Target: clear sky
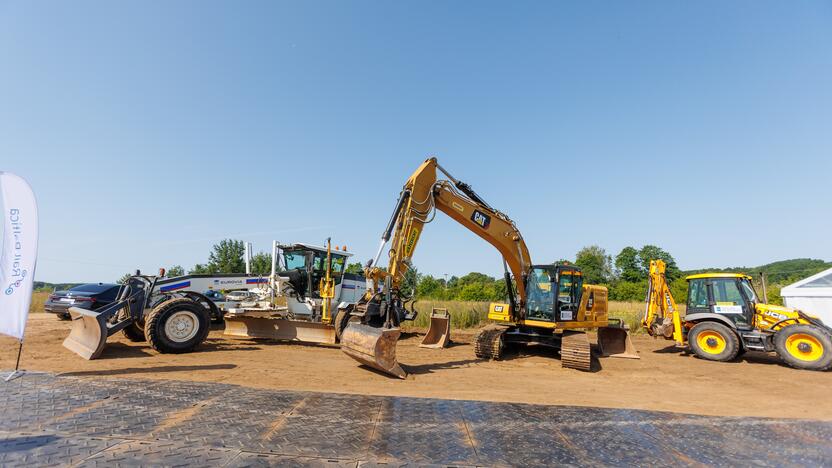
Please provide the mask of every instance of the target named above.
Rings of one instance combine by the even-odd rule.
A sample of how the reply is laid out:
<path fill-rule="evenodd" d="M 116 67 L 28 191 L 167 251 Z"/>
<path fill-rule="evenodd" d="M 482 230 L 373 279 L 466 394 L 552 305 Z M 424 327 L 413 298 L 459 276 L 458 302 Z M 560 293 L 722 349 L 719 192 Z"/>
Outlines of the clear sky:
<path fill-rule="evenodd" d="M 657 244 L 673 254 L 682 268 L 751 265 L 800 256 L 832 260 L 832 3 L 822 1 L 486 2 L 54 2 L 4 1 L 0 3 L 0 168 L 29 179 L 38 197 L 41 216 L 40 256 L 36 279 L 47 281 L 111 281 L 131 270 L 204 262 L 213 243 L 228 236 L 253 242 L 256 250 L 268 250 L 271 240 L 347 244 L 362 262 L 371 256 L 405 179 L 429 154 L 517 222 L 537 263 L 572 257 L 580 247 L 597 243 L 613 255 L 626 245 Z M 437 275 L 503 271 L 497 254 L 487 244 L 441 215 L 425 231 L 413 261 L 421 272 Z"/>

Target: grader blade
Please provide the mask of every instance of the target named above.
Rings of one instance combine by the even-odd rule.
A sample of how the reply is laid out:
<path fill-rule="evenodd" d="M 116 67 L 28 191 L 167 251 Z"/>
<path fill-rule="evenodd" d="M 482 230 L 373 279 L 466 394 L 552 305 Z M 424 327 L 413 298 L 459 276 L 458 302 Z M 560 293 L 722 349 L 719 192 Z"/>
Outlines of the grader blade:
<path fill-rule="evenodd" d="M 232 316 L 226 315 L 224 335 L 233 337 L 275 340 L 280 341 L 295 341 L 322 344 L 335 344 L 335 331 L 333 326 L 319 323 L 285 319 L 286 318 L 276 318 L 241 316 Z"/>
<path fill-rule="evenodd" d="M 450 342 L 450 315 L 446 309 L 434 309 L 431 314 L 429 328 L 425 336 L 419 346 L 425 348 L 444 348 L 449 346 Z"/>
<path fill-rule="evenodd" d="M 373 327 L 358 323 L 350 322 L 341 335 L 341 348 L 344 353 L 361 363 L 377 370 L 402 379 L 406 378 L 407 374 L 399 365 L 396 359 L 396 344 L 401 332 L 400 328 L 392 328 L 386 329 Z"/>
<path fill-rule="evenodd" d="M 72 327 L 69 335 L 63 342 L 64 347 L 74 352 L 83 358 L 89 360 L 95 359 L 100 356 L 105 346 L 108 337 L 107 316 L 108 315 L 75 307 L 70 307 L 69 311 L 72 321 Z"/>
<path fill-rule="evenodd" d="M 602 357 L 609 357 L 633 359 L 641 359 L 632 342 L 627 329 L 623 327 L 602 327 L 598 329 L 598 343 Z"/>

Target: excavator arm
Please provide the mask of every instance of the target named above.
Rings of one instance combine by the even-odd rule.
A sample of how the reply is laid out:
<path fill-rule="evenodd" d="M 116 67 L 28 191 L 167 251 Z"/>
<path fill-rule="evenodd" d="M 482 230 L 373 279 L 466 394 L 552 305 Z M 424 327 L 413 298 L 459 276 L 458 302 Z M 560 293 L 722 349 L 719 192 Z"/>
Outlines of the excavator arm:
<path fill-rule="evenodd" d="M 435 157 L 424 161 L 405 183 L 393 213 L 383 233 L 376 255 L 367 265 L 365 272 L 372 285 L 353 310 L 354 318 L 341 334 L 341 349 L 356 360 L 379 370 L 401 377 L 406 375 L 395 360 L 395 346 L 400 332 L 399 325 L 402 320 L 415 318 L 415 312 L 407 310 L 405 305 L 411 298 L 406 291 L 401 290 L 404 277 L 411 265 L 412 258 L 425 225 L 433 220 L 437 211 L 441 211 L 486 241 L 498 250 L 503 258 L 512 319 L 523 314 L 526 297 L 526 277 L 531 266 L 530 254 L 522 236 L 511 219 L 485 202 L 470 186 L 456 179 L 440 166 Z M 389 261 L 386 270 L 378 266 L 379 259 L 389 241 Z M 438 170 L 447 179 L 436 179 Z"/>
<path fill-rule="evenodd" d="M 525 301 L 525 279 L 531 263 L 529 252 L 521 234 L 512 220 L 489 205 L 466 184 L 454 178 L 438 164 L 436 158 L 429 158 L 410 177 L 404 186 L 392 217 L 384 233 L 376 256 L 370 265 L 369 278 L 379 283 L 386 277 L 390 277 L 392 290 L 399 290 L 405 274 L 410 267 L 412 257 L 425 225 L 433 220 L 436 210 L 440 211 L 486 241 L 499 251 L 504 260 L 506 268 L 515 277 L 519 310 Z M 375 266 L 385 245 L 393 233 L 389 256 L 389 263 L 386 271 Z M 437 180 L 437 170 L 448 178 Z M 509 283 L 509 292 L 513 289 Z"/>

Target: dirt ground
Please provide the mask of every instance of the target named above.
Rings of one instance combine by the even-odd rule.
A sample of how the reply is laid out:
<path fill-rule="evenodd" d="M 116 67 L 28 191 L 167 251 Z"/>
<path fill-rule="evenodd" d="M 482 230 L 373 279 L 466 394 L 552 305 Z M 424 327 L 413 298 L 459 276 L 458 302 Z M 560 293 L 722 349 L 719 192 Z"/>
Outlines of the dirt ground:
<path fill-rule="evenodd" d="M 178 355 L 156 353 L 145 343 L 131 343 L 120 334 L 111 337 L 101 359 L 88 362 L 61 346 L 71 325 L 49 314 L 31 314 L 20 368 L 55 372 L 76 376 L 106 376 L 124 378 L 150 378 L 222 382 L 262 388 L 385 395 L 661 410 L 708 415 L 757 416 L 832 420 L 832 401 L 828 398 L 832 384 L 832 372 L 815 372 L 795 370 L 780 364 L 776 357 L 750 352 L 738 362 L 728 363 L 707 362 L 681 353 L 665 341 L 643 336 L 633 337 L 641 360 L 602 358 L 592 373 L 561 368 L 559 359 L 546 349 L 532 349 L 511 353 L 505 360 L 488 362 L 475 359 L 471 343 L 474 331 L 453 332 L 454 346 L 443 350 L 419 349 L 420 335 L 410 334 L 399 341 L 398 359 L 411 375 L 404 381 L 365 369 L 334 347 L 223 338 L 221 330 L 214 330 L 197 352 Z M 17 350 L 16 340 L 0 336 L 0 369 L 13 368 Z"/>

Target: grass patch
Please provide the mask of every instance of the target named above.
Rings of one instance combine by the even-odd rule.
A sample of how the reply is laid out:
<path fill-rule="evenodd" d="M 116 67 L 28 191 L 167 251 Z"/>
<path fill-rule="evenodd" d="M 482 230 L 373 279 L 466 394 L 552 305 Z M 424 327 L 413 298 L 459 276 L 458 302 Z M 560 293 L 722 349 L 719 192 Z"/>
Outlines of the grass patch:
<path fill-rule="evenodd" d="M 451 326 L 458 329 L 469 328 L 476 328 L 486 323 L 489 303 L 487 302 L 445 301 L 433 300 L 416 301 L 415 308 L 419 314 L 413 322 L 408 323 L 408 326 L 416 328 L 428 328 L 431 308 L 446 308 L 451 315 Z M 640 301 L 612 301 L 608 303 L 609 318 L 619 318 L 630 327 L 632 333 L 642 333 L 640 322 L 643 316 L 645 304 Z"/>
<path fill-rule="evenodd" d="M 44 304 L 48 298 L 51 292 L 45 291 L 35 291 L 32 295 L 32 299 L 29 310 L 29 313 L 44 313 Z"/>

